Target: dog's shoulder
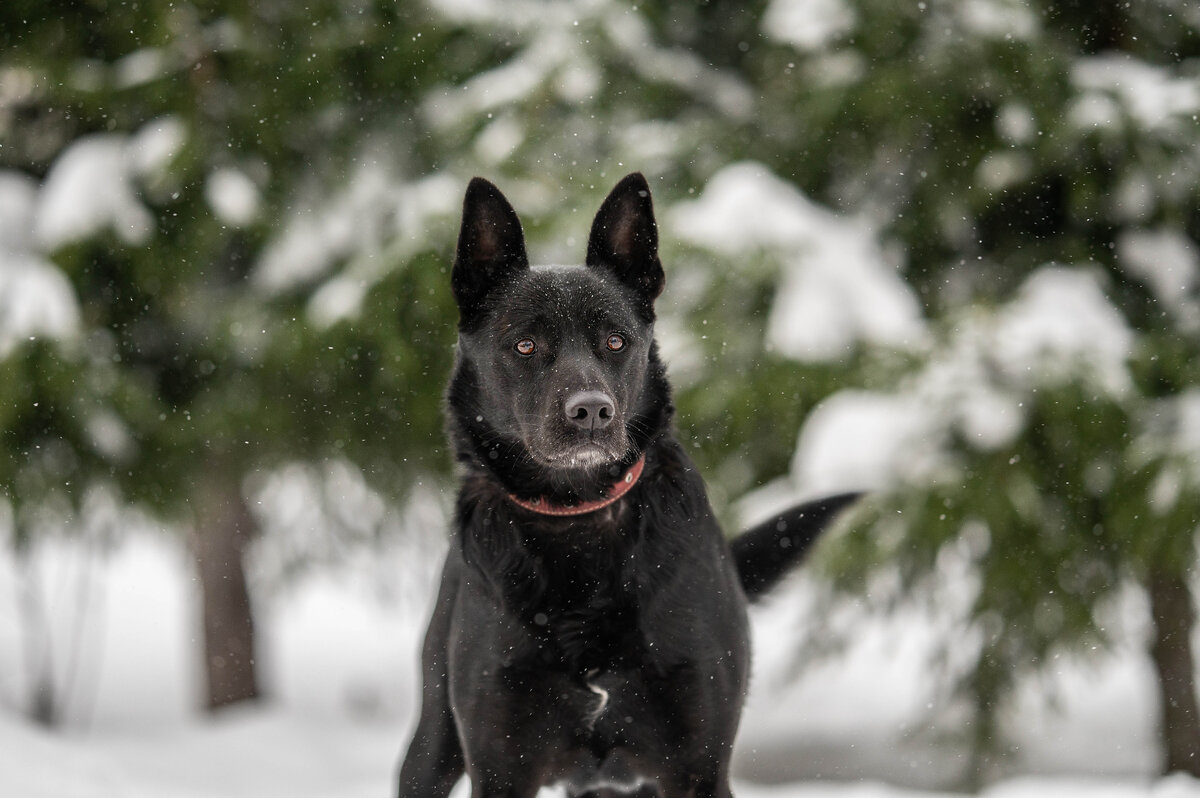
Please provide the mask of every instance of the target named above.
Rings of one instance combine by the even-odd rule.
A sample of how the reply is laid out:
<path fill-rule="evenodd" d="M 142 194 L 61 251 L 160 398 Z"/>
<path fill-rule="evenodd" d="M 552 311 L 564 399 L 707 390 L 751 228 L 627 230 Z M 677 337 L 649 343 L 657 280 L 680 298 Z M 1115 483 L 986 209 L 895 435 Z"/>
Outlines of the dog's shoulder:
<path fill-rule="evenodd" d="M 639 496 L 651 519 L 663 522 L 694 522 L 698 519 L 711 516 L 706 487 L 698 468 L 669 429 L 659 437 L 647 456 L 649 476 L 646 487 Z"/>

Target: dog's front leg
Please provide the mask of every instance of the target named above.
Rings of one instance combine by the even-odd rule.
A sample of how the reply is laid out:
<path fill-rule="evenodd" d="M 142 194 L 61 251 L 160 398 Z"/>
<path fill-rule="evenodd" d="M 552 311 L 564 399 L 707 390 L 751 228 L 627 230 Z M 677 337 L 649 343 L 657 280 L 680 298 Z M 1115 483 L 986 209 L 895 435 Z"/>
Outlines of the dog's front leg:
<path fill-rule="evenodd" d="M 698 798 L 733 798 L 731 789 L 727 778 L 721 780 L 705 784 L 699 785 L 693 794 Z"/>
<path fill-rule="evenodd" d="M 445 798 L 464 772 L 464 758 L 449 700 L 447 645 L 459 582 L 453 559 L 448 558 L 444 568 L 441 587 L 426 634 L 422 657 L 423 684 L 421 714 L 400 770 L 398 798 Z"/>
<path fill-rule="evenodd" d="M 554 736 L 548 733 L 544 725 L 514 722 L 513 714 L 496 710 L 509 708 L 501 701 L 478 714 L 469 713 L 463 731 L 466 771 L 472 785 L 471 798 L 534 798 L 541 787 L 548 783 L 549 757 L 556 747 Z"/>
<path fill-rule="evenodd" d="M 729 766 L 727 761 L 710 761 L 690 767 L 684 772 L 676 772 L 672 774 L 666 774 L 657 781 L 661 798 L 732 798 L 728 772 Z"/>
<path fill-rule="evenodd" d="M 400 770 L 398 798 L 446 798 L 464 771 L 463 756 L 448 707 L 444 710 L 424 711 Z"/>
<path fill-rule="evenodd" d="M 519 784 L 512 784 L 502 780 L 484 779 L 472 779 L 472 789 L 471 794 L 472 798 L 476 796 L 480 798 L 535 798 L 539 790 L 539 786 L 524 780 Z"/>
<path fill-rule="evenodd" d="M 512 739 L 494 740 L 486 756 L 480 761 L 468 754 L 467 773 L 471 781 L 471 798 L 534 798 L 543 784 L 543 772 L 537 763 L 530 762 L 528 757 L 517 756 L 512 748 L 507 745 Z"/>
<path fill-rule="evenodd" d="M 571 758 L 569 735 L 559 716 L 558 699 L 562 692 L 561 679 L 540 671 L 489 670 L 488 674 L 476 673 L 472 680 L 474 689 L 468 697 L 456 690 L 455 704 L 466 763 L 466 770 L 472 785 L 471 798 L 534 798 L 539 790 L 562 777 L 564 766 Z"/>
<path fill-rule="evenodd" d="M 662 798 L 733 798 L 727 778 L 716 780 L 705 780 L 697 784 L 693 781 L 688 786 L 673 790 L 668 787 L 662 790 Z"/>

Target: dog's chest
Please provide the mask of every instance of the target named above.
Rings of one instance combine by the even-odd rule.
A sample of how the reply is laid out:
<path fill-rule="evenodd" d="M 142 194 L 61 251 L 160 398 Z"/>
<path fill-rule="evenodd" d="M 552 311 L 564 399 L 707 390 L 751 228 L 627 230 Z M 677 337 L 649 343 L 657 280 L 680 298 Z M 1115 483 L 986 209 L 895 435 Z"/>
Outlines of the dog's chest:
<path fill-rule="evenodd" d="M 567 673 L 581 676 L 590 672 L 619 670 L 639 664 L 645 649 L 636 590 L 634 586 L 618 578 L 586 581 L 577 577 L 553 587 L 545 593 L 542 600 L 530 608 L 527 617 L 527 627 L 541 664 Z"/>

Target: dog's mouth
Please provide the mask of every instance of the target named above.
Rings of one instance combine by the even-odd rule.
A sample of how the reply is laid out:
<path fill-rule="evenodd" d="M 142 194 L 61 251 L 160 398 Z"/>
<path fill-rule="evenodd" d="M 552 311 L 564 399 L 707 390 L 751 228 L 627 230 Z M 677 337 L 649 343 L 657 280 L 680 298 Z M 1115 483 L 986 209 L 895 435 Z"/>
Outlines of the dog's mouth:
<path fill-rule="evenodd" d="M 592 468 L 612 464 L 621 459 L 623 455 L 605 447 L 589 443 L 566 451 L 558 452 L 543 457 L 545 464 L 559 468 Z"/>

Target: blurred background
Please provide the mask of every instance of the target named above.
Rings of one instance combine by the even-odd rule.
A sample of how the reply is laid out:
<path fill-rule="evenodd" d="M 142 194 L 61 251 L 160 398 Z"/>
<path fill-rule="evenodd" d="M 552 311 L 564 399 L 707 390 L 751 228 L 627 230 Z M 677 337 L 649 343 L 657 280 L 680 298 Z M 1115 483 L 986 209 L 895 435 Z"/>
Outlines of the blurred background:
<path fill-rule="evenodd" d="M 733 531 L 786 503 L 847 487 L 873 488 L 871 502 L 824 542 L 804 575 L 755 615 L 760 662 L 738 761 L 745 782 L 872 778 L 920 789 L 975 789 L 1028 772 L 1124 777 L 1160 794 L 1193 795 L 1200 766 L 1195 607 L 1200 451 L 1200 7 L 1188 0 L 927 0 L 903 4 L 880 0 L 174 0 L 7 1 L 0 6 L 0 733 L 0 791 L 13 795 L 384 795 L 417 697 L 416 653 L 454 489 L 440 413 L 457 323 L 447 279 L 465 183 L 480 174 L 500 185 L 522 217 L 534 262 L 579 262 L 594 209 L 624 173 L 642 170 L 653 188 L 668 279 L 658 331 L 677 396 L 679 434 L 703 471 L 719 514 Z"/>

